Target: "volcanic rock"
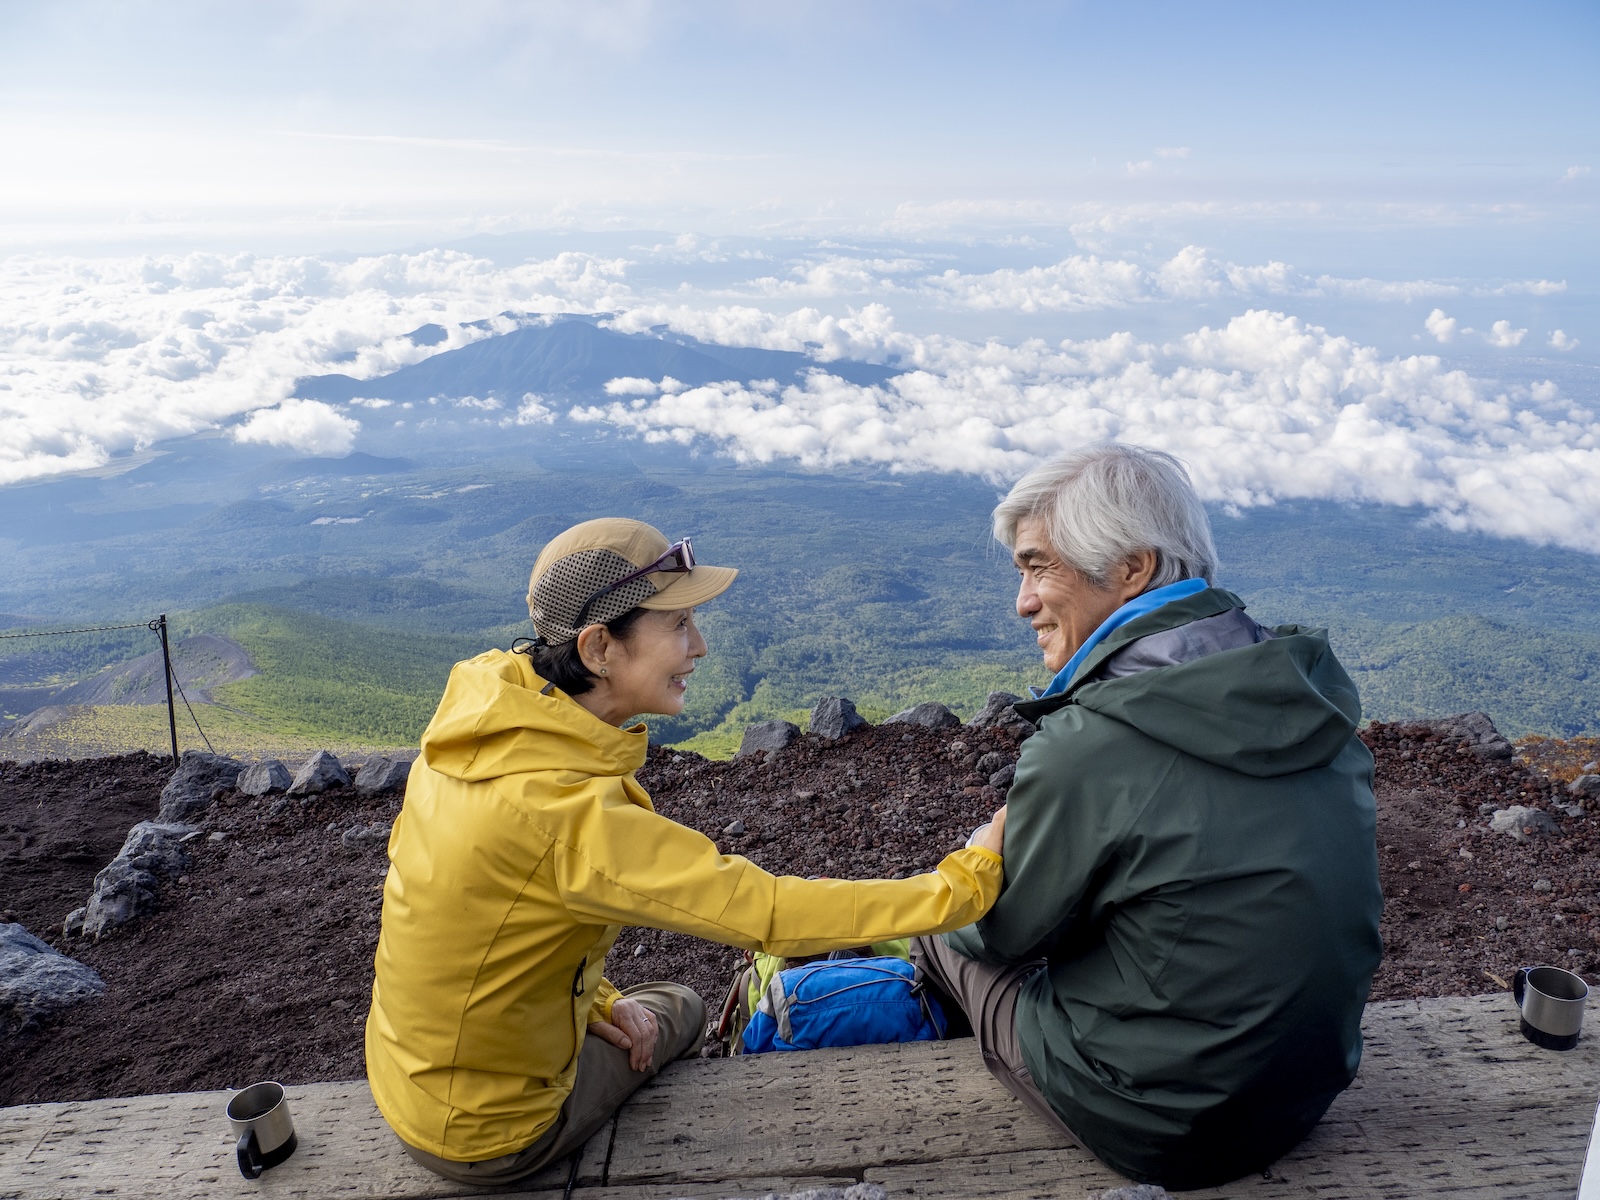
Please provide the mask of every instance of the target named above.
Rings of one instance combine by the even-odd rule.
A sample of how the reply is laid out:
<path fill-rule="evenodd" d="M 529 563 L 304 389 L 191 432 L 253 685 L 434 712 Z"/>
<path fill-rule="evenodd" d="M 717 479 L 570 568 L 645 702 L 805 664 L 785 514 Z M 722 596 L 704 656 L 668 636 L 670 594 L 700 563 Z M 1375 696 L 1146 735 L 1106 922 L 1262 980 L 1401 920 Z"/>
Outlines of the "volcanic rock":
<path fill-rule="evenodd" d="M 819 699 L 810 714 L 809 727 L 811 733 L 831 739 L 837 739 L 854 729 L 864 726 L 868 723 L 858 713 L 855 705 L 847 698 L 830 696 Z"/>
<path fill-rule="evenodd" d="M 1490 828 L 1498 832 L 1506 833 L 1519 841 L 1524 841 L 1531 837 L 1560 833 L 1560 826 L 1549 814 L 1541 810 L 1518 805 L 1495 811 L 1490 819 Z"/>
<path fill-rule="evenodd" d="M 133 826 L 117 856 L 96 875 L 92 892 L 84 911 L 82 929 L 84 935 L 97 938 L 106 930 L 149 912 L 155 907 L 162 877 L 180 875 L 192 862 L 181 843 L 199 831 L 193 825 L 153 822 L 140 822 Z"/>
<path fill-rule="evenodd" d="M 969 724 L 976 728 L 1002 727 L 1018 742 L 1024 740 L 1036 731 L 1035 725 L 1016 711 L 1015 705 L 1023 699 L 1008 692 L 990 692 L 984 707 Z"/>
<path fill-rule="evenodd" d="M 1450 717 L 1416 722 L 1439 733 L 1448 742 L 1464 742 L 1472 754 L 1482 759 L 1505 759 L 1513 757 L 1515 751 L 1513 746 L 1497 729 L 1488 715 L 1480 710 Z"/>
<path fill-rule="evenodd" d="M 932 701 L 922 703 L 887 718 L 884 724 L 913 724 L 936 730 L 955 727 L 961 724 L 959 718 L 946 706 L 941 703 Z"/>
<path fill-rule="evenodd" d="M 1014 707 L 1022 698 L 1008 692 L 996 691 L 989 693 L 984 708 L 968 723 L 974 727 L 985 728 L 1005 724 L 1022 719 L 1015 711 Z"/>
<path fill-rule="evenodd" d="M 1600 797 L 1600 774 L 1583 774 L 1574 779 L 1567 787 L 1567 791 L 1572 795 L 1584 797 Z"/>
<path fill-rule="evenodd" d="M 243 795 L 258 796 L 284 791 L 292 784 L 292 777 L 286 766 L 278 759 L 272 758 L 252 765 L 240 772 L 235 788 Z"/>
<path fill-rule="evenodd" d="M 323 750 L 318 752 L 302 766 L 287 790 L 289 796 L 306 796 L 319 794 L 335 787 L 349 786 L 351 778 L 336 756 L 329 751 Z"/>
<path fill-rule="evenodd" d="M 60 953 L 16 923 L 0 924 L 0 1026 L 30 1026 L 40 1018 L 84 1000 L 103 994 L 105 986 L 100 976 L 90 967 Z"/>
<path fill-rule="evenodd" d="M 1016 772 L 1016 767 L 1014 763 L 1008 763 L 988 777 L 988 782 L 990 786 L 1001 792 L 1007 791 L 1013 783 Z"/>
<path fill-rule="evenodd" d="M 788 746 L 802 735 L 798 726 L 785 720 L 769 720 L 751 724 L 745 728 L 736 758 L 743 758 L 760 751 L 774 752 Z"/>
<path fill-rule="evenodd" d="M 377 822 L 370 825 L 353 827 L 344 831 L 341 837 L 342 846 L 358 848 L 380 844 L 387 844 L 392 826 L 381 822 Z"/>
<path fill-rule="evenodd" d="M 366 795 L 397 788 L 403 788 L 408 780 L 412 765 L 412 760 L 392 760 L 386 757 L 373 757 L 364 764 L 357 775 L 355 785 L 357 791 Z"/>
<path fill-rule="evenodd" d="M 186 823 L 205 811 L 210 805 L 217 788 L 232 788 L 237 782 L 242 766 L 236 759 L 199 751 L 184 751 L 177 770 L 162 791 L 157 823 Z"/>

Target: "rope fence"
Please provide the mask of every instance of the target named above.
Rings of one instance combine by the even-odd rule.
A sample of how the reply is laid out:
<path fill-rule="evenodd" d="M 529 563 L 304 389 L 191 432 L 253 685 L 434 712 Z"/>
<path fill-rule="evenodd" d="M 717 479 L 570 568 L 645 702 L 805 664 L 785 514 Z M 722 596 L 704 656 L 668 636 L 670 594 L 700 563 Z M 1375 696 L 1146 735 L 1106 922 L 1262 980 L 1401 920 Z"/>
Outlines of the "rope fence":
<path fill-rule="evenodd" d="M 32 631 L 0 634 L 0 640 L 24 638 L 41 638 L 145 628 L 159 636 L 164 667 L 166 699 L 169 721 L 169 731 L 174 769 L 178 766 L 179 757 L 174 696 L 174 686 L 188 712 L 197 732 L 209 751 L 216 753 L 188 699 L 171 661 L 166 613 L 142 622 L 61 630 Z"/>
<path fill-rule="evenodd" d="M 155 630 L 157 625 L 156 621 L 141 622 L 110 626 L 88 627 L 79 629 L 29 632 L 0 634 L 0 640 L 20 638 L 62 636 L 85 633 L 143 628 Z M 157 619 L 164 620 L 164 616 Z"/>

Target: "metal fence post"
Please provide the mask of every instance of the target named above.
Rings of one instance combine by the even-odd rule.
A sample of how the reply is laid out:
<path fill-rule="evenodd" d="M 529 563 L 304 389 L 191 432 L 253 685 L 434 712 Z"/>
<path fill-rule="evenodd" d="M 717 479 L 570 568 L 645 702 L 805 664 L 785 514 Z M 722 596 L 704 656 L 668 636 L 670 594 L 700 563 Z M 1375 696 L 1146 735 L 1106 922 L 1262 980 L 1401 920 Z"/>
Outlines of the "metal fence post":
<path fill-rule="evenodd" d="M 169 719 L 169 730 L 174 768 L 175 772 L 179 763 L 179 754 L 176 727 L 173 687 L 173 676 L 169 650 L 167 617 L 162 613 L 156 621 L 151 623 L 160 636 L 164 667 L 166 697 Z"/>

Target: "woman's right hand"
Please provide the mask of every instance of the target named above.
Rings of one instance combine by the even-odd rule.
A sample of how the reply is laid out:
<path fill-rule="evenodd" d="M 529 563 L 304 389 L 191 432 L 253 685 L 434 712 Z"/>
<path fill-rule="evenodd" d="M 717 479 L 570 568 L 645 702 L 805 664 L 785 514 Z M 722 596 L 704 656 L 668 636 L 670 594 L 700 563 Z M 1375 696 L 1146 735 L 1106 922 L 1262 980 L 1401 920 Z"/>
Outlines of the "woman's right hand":
<path fill-rule="evenodd" d="M 998 854 L 1003 854 L 1003 838 L 1007 808 L 1004 804 L 996 812 L 989 823 L 979 828 L 973 835 L 971 845 L 984 847 Z"/>

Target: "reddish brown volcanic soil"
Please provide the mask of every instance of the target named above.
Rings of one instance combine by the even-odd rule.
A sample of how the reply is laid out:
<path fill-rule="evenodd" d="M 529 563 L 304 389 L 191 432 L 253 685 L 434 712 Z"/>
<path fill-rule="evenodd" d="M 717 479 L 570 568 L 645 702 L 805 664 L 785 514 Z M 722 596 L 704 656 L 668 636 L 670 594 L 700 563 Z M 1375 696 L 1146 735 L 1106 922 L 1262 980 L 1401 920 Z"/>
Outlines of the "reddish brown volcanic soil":
<path fill-rule="evenodd" d="M 381 843 L 347 848 L 342 831 L 393 819 L 399 794 L 364 799 L 344 788 L 301 803 L 224 794 L 213 803 L 203 828 L 227 837 L 190 843 L 195 864 L 165 886 L 160 910 L 93 943 L 60 936 L 61 918 L 86 899 L 95 873 L 114 854 L 130 824 L 154 815 L 167 763 L 144 755 L 66 763 L 0 764 L 0 912 L 100 971 L 108 992 L 22 1034 L 0 1030 L 0 1105 L 218 1087 L 269 1077 L 291 1083 L 361 1077 L 361 1041 L 386 863 Z M 1377 756 L 1379 859 L 1388 906 L 1382 923 L 1387 955 L 1374 984 L 1374 1000 L 1502 990 L 1517 965 L 1557 962 L 1595 978 L 1600 969 L 1600 821 L 1593 801 L 1576 817 L 1561 786 L 1588 748 L 1542 741 L 1528 755 L 1553 771 L 1549 777 L 1516 760 L 1485 763 L 1421 727 L 1373 725 L 1363 735 Z M 974 769 L 979 755 L 1012 761 L 1019 747 L 1004 733 L 965 727 L 940 732 L 900 725 L 859 730 L 836 744 L 809 737 L 772 757 L 722 763 L 655 749 L 640 776 L 660 810 L 775 871 L 846 878 L 884 876 L 924 869 L 965 839 L 1002 799 Z M 664 978 L 685 981 L 717 1006 L 737 953 L 681 935 L 628 928 L 613 951 L 607 972 L 619 985 Z M 1560 824 L 1560 833 L 1523 842 L 1490 830 L 1482 805 L 1543 807 Z"/>

